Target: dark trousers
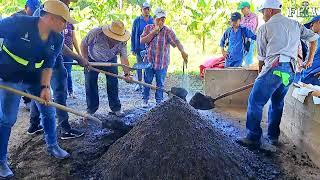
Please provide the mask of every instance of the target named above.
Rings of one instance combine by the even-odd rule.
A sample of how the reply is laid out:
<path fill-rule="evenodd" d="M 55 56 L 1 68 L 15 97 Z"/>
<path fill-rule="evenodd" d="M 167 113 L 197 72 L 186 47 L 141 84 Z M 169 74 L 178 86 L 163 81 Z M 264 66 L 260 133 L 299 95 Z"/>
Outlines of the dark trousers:
<path fill-rule="evenodd" d="M 73 93 L 73 88 L 72 73 L 72 64 L 64 64 L 64 66 L 67 72 L 67 86 L 68 92 L 69 94 Z M 64 62 L 73 62 L 73 59 L 67 56 L 63 56 Z"/>
<path fill-rule="evenodd" d="M 85 83 L 86 93 L 87 111 L 88 113 L 93 114 L 98 110 L 99 106 L 99 100 L 98 81 L 98 77 L 99 73 L 94 71 L 85 71 Z M 107 92 L 108 96 L 109 106 L 112 111 L 118 111 L 121 109 L 121 105 L 118 94 L 119 94 L 118 81 L 118 79 L 114 77 L 106 75 L 107 84 Z M 106 71 L 111 73 L 118 74 L 118 68 L 116 67 L 99 67 L 99 69 Z M 113 58 L 110 62 L 115 63 L 117 62 L 117 58 Z"/>

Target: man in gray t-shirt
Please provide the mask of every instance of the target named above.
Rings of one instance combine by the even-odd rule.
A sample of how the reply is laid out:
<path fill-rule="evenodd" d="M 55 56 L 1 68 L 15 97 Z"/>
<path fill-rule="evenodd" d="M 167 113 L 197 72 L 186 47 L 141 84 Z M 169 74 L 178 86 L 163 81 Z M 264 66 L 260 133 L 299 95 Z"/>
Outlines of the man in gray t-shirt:
<path fill-rule="evenodd" d="M 281 3 L 277 0 L 266 0 L 261 9 L 266 23 L 259 28 L 257 35 L 257 39 L 259 66 L 260 73 L 254 84 L 254 85 L 248 100 L 247 117 L 246 127 L 248 131 L 247 136 L 236 141 L 243 146 L 259 147 L 262 134 L 262 130 L 260 126 L 262 118 L 263 107 L 270 98 L 271 100 L 268 117 L 268 128 L 267 139 L 270 144 L 275 145 L 277 144 L 280 133 L 280 125 L 284 103 L 284 97 L 286 96 L 288 89 L 294 78 L 294 67 L 296 63 L 298 48 L 301 39 L 310 42 L 310 53 L 309 58 L 304 65 L 304 68 L 308 67 L 312 64 L 316 45 L 316 41 L 319 37 L 317 34 L 295 21 L 281 15 Z"/>

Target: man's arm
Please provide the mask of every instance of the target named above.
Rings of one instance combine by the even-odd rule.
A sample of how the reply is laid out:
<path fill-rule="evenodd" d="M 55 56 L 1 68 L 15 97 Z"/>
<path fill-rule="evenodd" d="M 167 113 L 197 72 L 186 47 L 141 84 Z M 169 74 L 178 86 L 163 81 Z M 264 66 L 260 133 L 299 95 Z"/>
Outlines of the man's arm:
<path fill-rule="evenodd" d="M 228 38 L 227 35 L 228 37 L 228 30 L 226 30 L 223 35 L 220 41 L 221 53 L 225 59 L 227 56 L 227 52 L 225 50 L 225 43 Z"/>
<path fill-rule="evenodd" d="M 46 68 L 42 70 L 41 75 L 41 86 L 42 90 L 41 88 L 40 98 L 44 99 L 46 101 L 44 102 L 49 102 L 51 99 L 50 84 L 52 73 L 52 68 Z"/>
<path fill-rule="evenodd" d="M 71 57 L 71 58 L 76 60 L 81 66 L 86 67 L 90 64 L 89 63 L 87 59 L 82 57 L 82 56 L 75 53 L 68 47 L 65 44 L 63 47 L 63 54 L 64 56 L 68 56 Z"/>
<path fill-rule="evenodd" d="M 85 59 L 89 60 L 88 51 L 88 47 L 84 41 L 86 41 L 84 40 L 86 39 L 82 40 L 80 47 L 82 57 Z"/>
<path fill-rule="evenodd" d="M 263 26 L 258 30 L 257 37 L 257 48 L 258 52 L 259 68 L 259 72 L 261 72 L 261 70 L 264 64 L 264 60 L 266 59 L 266 54 L 267 42 L 266 35 L 265 26 Z"/>
<path fill-rule="evenodd" d="M 141 44 L 145 44 L 150 42 L 153 38 L 155 36 L 159 33 L 160 29 L 159 25 L 158 27 L 157 25 L 153 30 L 149 32 L 149 29 L 145 28 L 143 34 L 141 35 L 140 42 Z"/>
<path fill-rule="evenodd" d="M 248 28 L 244 27 L 245 29 L 245 33 L 246 37 L 252 39 L 252 40 L 256 40 L 256 36 L 253 31 Z"/>
<path fill-rule="evenodd" d="M 188 55 L 185 51 L 183 46 L 173 31 L 173 30 L 170 29 L 168 33 L 167 33 L 168 35 L 170 44 L 174 47 L 177 47 L 179 50 L 183 59 L 184 59 L 185 63 L 188 63 Z"/>
<path fill-rule="evenodd" d="M 317 43 L 316 42 L 319 37 L 319 35 L 318 34 L 313 32 L 312 30 L 308 29 L 303 25 L 299 24 L 300 31 L 301 35 L 301 39 L 306 41 L 310 43 L 309 52 L 309 56 L 307 61 L 304 65 L 303 67 L 306 68 L 310 67 L 312 65 L 316 49 L 317 45 Z"/>
<path fill-rule="evenodd" d="M 309 54 L 307 62 L 302 66 L 307 69 L 308 68 L 312 65 L 316 50 L 317 46 L 317 41 L 313 41 L 308 43 L 310 44 L 309 48 Z"/>

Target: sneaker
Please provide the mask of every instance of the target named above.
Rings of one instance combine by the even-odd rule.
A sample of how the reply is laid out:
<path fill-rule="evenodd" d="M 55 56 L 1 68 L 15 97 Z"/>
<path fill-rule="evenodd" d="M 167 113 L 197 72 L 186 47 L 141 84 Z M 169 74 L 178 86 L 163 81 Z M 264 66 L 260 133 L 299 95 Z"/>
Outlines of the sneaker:
<path fill-rule="evenodd" d="M 74 129 L 70 129 L 68 132 L 64 132 L 62 133 L 60 138 L 63 140 L 78 138 L 84 135 L 84 132 L 82 132 L 78 130 Z"/>
<path fill-rule="evenodd" d="M 30 125 L 30 126 L 27 131 L 27 134 L 32 135 L 38 133 L 43 133 L 43 127 L 40 125 Z"/>
<path fill-rule="evenodd" d="M 56 145 L 48 147 L 47 151 L 49 155 L 53 156 L 58 159 L 65 159 L 71 156 L 70 155 L 70 154 L 64 150 L 59 147 L 58 145 Z"/>
<path fill-rule="evenodd" d="M 118 117 L 123 117 L 124 115 L 123 111 L 119 110 L 120 111 L 114 111 L 110 112 L 110 114 L 114 115 Z"/>
<path fill-rule="evenodd" d="M 13 177 L 14 174 L 13 173 L 9 167 L 6 161 L 4 162 L 0 162 L 0 179 L 4 178 L 8 178 Z"/>
<path fill-rule="evenodd" d="M 248 139 L 250 138 L 245 137 L 243 138 L 237 139 L 236 142 L 242 146 L 252 148 L 259 148 L 260 144 L 260 143 L 259 141 L 255 141 Z"/>
<path fill-rule="evenodd" d="M 278 139 L 273 139 L 269 137 L 267 137 L 266 140 L 268 143 L 273 145 L 274 146 L 279 146 L 280 144 Z"/>

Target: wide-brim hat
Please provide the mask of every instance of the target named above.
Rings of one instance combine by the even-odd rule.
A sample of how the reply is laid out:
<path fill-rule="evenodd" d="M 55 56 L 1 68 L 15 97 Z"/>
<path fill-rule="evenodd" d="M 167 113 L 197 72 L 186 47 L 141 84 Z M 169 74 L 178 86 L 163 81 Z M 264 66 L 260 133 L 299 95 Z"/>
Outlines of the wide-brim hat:
<path fill-rule="evenodd" d="M 61 17 L 68 22 L 72 24 L 74 24 L 78 23 L 77 21 L 70 17 L 70 10 L 68 6 L 62 2 L 58 0 L 48 0 L 44 2 L 44 6 L 43 11 L 56 15 Z"/>
<path fill-rule="evenodd" d="M 113 39 L 118 41 L 125 42 L 129 40 L 131 35 L 130 35 L 129 31 L 126 30 L 122 21 L 117 20 L 112 22 L 111 25 L 106 25 L 102 27 L 102 30 L 105 35 Z"/>

